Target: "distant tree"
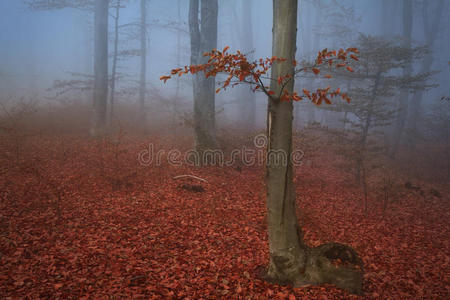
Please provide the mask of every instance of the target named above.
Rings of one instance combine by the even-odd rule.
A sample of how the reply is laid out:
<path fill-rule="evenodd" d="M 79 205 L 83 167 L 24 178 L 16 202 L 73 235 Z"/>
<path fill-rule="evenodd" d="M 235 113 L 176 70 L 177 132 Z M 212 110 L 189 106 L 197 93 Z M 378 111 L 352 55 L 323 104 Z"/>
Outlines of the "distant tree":
<path fill-rule="evenodd" d="M 190 0 L 189 15 L 189 23 L 191 42 L 191 65 L 206 63 L 208 59 L 202 55 L 207 52 L 217 47 L 217 30 L 218 0 L 201 0 L 200 13 L 199 19 L 199 0 Z M 194 109 L 194 130 L 196 150 L 202 153 L 205 149 L 213 149 L 216 147 L 215 126 L 215 77 L 206 78 L 203 76 L 195 75 L 193 81 Z"/>
<path fill-rule="evenodd" d="M 419 73 L 427 73 L 431 71 L 434 58 L 434 46 L 438 33 L 442 30 L 440 29 L 444 8 L 444 0 L 430 1 L 421 0 L 422 6 L 423 28 L 425 39 L 425 43 L 431 51 L 423 57 Z M 409 115 L 408 126 L 410 129 L 409 141 L 411 146 L 415 145 L 415 141 L 419 135 L 419 127 L 418 125 L 420 117 L 423 112 L 422 104 L 423 98 L 423 91 L 418 90 L 413 96 L 411 102 L 413 103 Z"/>
<path fill-rule="evenodd" d="M 248 0 L 246 1 L 238 1 L 238 3 L 234 3 L 234 9 L 239 10 L 239 17 L 235 19 L 234 28 L 238 36 L 239 47 L 244 53 L 248 53 L 248 58 L 252 61 L 252 54 L 254 50 L 252 12 L 252 5 L 255 1 Z M 240 97 L 242 101 L 239 101 L 239 123 L 242 124 L 241 129 L 251 131 L 255 129 L 256 114 L 256 102 L 255 93 L 252 92 L 250 88 L 242 90 Z M 236 27 L 236 22 L 240 26 Z M 236 10 L 234 14 L 238 15 Z"/>
<path fill-rule="evenodd" d="M 117 75 L 117 65 L 119 50 L 118 51 L 119 39 L 119 24 L 121 4 L 121 0 L 116 0 L 115 6 L 115 15 L 113 16 L 114 20 L 114 35 L 113 52 L 112 65 L 111 74 L 110 95 L 109 99 L 110 107 L 110 114 L 109 118 L 111 123 L 113 119 L 114 111 L 115 92 Z"/>
<path fill-rule="evenodd" d="M 26 0 L 25 2 L 31 10 L 54 10 L 68 8 L 73 8 L 86 10 L 94 12 L 94 80 L 93 103 L 93 107 L 91 129 L 91 135 L 96 136 L 100 136 L 105 133 L 106 125 L 107 104 L 108 94 L 108 18 L 109 0 Z M 77 83 L 72 81 L 70 84 Z"/>
<path fill-rule="evenodd" d="M 418 47 L 404 46 L 402 42 L 376 37 L 361 35 L 357 44 L 360 51 L 359 62 L 353 66 L 355 72 L 350 75 L 341 72 L 341 76 L 350 76 L 354 82 L 353 88 L 349 91 L 349 95 L 354 99 L 350 104 L 346 104 L 348 113 L 346 123 L 351 125 L 349 129 L 339 134 L 342 153 L 354 161 L 356 180 L 362 184 L 365 202 L 365 209 L 367 209 L 367 176 L 368 170 L 367 165 L 386 152 L 379 141 L 379 132 L 375 129 L 381 129 L 391 124 L 398 111 L 390 100 L 398 89 L 402 94 L 431 87 L 424 82 L 431 75 L 430 73 L 410 75 L 406 73 L 396 75 L 395 70 L 409 66 L 422 57 L 426 52 L 426 48 Z"/>
<path fill-rule="evenodd" d="M 393 156 L 394 158 L 398 150 L 399 143 L 402 138 L 403 133 L 407 115 L 409 102 L 409 94 L 407 89 L 403 89 L 399 95 L 399 107 L 395 124 L 391 148 L 390 150 L 392 158 Z M 413 12 L 413 0 L 402 0 L 402 17 L 403 23 L 402 46 L 406 48 L 406 49 L 411 48 L 412 36 Z M 412 61 L 410 60 L 405 62 L 402 68 L 403 76 L 406 77 L 410 76 L 412 69 Z"/>
<path fill-rule="evenodd" d="M 106 129 L 107 97 L 108 99 L 108 18 L 109 0 L 95 0 L 94 31 L 94 93 L 93 100 L 94 104 L 93 111 L 91 133 L 92 136 L 100 136 L 104 134 Z"/>
<path fill-rule="evenodd" d="M 139 91 L 140 117 L 141 124 L 144 125 L 146 112 L 145 108 L 146 88 L 146 75 L 147 45 L 147 0 L 140 0 L 140 61 L 140 70 Z"/>

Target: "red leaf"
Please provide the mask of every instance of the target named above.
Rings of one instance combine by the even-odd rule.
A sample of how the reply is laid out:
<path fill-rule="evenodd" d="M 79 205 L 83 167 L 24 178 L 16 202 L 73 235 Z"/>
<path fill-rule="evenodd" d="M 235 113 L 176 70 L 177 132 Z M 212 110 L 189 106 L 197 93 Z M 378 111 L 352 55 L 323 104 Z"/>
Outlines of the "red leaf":
<path fill-rule="evenodd" d="M 164 82 L 165 84 L 167 80 L 171 78 L 171 76 L 161 76 L 160 79 L 161 80 L 165 81 Z"/>
<path fill-rule="evenodd" d="M 315 73 L 313 74 L 317 74 L 316 75 L 320 73 L 320 70 L 316 68 L 312 68 L 312 71 Z"/>
<path fill-rule="evenodd" d="M 63 285 L 63 283 L 56 283 L 58 284 L 54 284 L 54 288 L 56 289 L 60 289 Z"/>
<path fill-rule="evenodd" d="M 359 58 L 354 55 L 355 54 L 350 54 L 350 57 L 355 60 L 358 61 L 359 61 Z"/>

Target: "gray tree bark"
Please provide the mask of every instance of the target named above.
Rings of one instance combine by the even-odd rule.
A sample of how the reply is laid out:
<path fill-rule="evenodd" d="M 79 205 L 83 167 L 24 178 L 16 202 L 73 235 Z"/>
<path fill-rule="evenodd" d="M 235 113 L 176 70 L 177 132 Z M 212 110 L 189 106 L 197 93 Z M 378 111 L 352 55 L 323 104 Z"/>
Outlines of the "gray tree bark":
<path fill-rule="evenodd" d="M 96 0 L 95 3 L 94 30 L 94 83 L 93 108 L 91 134 L 93 136 L 100 136 L 105 133 L 107 105 L 108 89 L 108 12 L 109 0 Z"/>
<path fill-rule="evenodd" d="M 436 11 L 431 15 L 433 16 L 430 27 L 429 13 L 429 9 L 426 1 L 423 1 L 423 16 L 424 32 L 426 39 L 426 43 L 430 50 L 430 52 L 424 58 L 421 65 L 420 73 L 430 73 L 434 58 L 432 52 L 433 48 L 442 18 L 442 14 L 444 10 L 444 0 L 439 0 L 436 6 Z M 412 105 L 408 122 L 410 129 L 410 137 L 409 141 L 411 146 L 414 146 L 416 140 L 418 136 L 418 124 L 420 115 L 422 111 L 421 104 L 423 97 L 424 92 L 422 90 L 418 90 L 414 95 L 412 99 Z"/>
<path fill-rule="evenodd" d="M 116 75 L 118 55 L 119 33 L 119 26 L 120 8 L 120 4 L 121 4 L 120 0 L 117 0 L 116 7 L 115 6 L 116 12 L 116 13 L 114 17 L 114 44 L 112 64 L 111 77 L 110 103 L 110 125 L 112 125 L 114 113 L 114 103 L 116 79 Z"/>
<path fill-rule="evenodd" d="M 401 91 L 399 98 L 399 110 L 396 121 L 391 149 L 390 154 L 391 157 L 395 157 L 402 138 L 407 116 L 409 101 L 409 93 L 407 89 Z M 407 48 L 411 48 L 412 30 L 412 0 L 403 0 L 402 4 L 403 6 L 403 43 L 403 47 Z M 403 76 L 406 77 L 410 76 L 412 68 L 411 63 L 407 63 L 403 69 Z"/>
<path fill-rule="evenodd" d="M 293 168 L 291 160 L 292 144 L 293 103 L 285 101 L 281 102 L 279 98 L 271 96 L 268 100 L 267 124 L 268 146 L 268 157 L 266 174 L 269 242 L 270 260 L 267 276 L 273 280 L 295 282 L 301 275 L 301 271 L 305 269 L 306 259 L 306 254 L 301 244 L 301 239 L 299 235 L 299 228 L 296 214 L 295 193 L 293 182 Z M 285 0 L 281 1 L 273 0 L 273 27 L 272 56 L 287 58 L 287 62 L 275 63 L 272 68 L 271 78 L 276 78 L 289 74 L 294 75 L 294 67 L 292 63 L 295 58 L 296 46 L 297 0 Z M 281 86 L 274 79 L 269 87 L 278 96 L 281 92 Z M 293 92 L 294 81 L 292 79 L 285 88 L 289 92 Z M 282 153 L 285 159 L 276 161 L 275 157 L 276 153 Z"/>
<path fill-rule="evenodd" d="M 293 167 L 291 159 L 292 143 L 293 102 L 280 101 L 281 87 L 276 81 L 272 79 L 270 89 L 276 93 L 268 99 L 267 125 L 268 145 L 268 152 L 266 175 L 269 243 L 270 260 L 266 276 L 268 281 L 297 286 L 308 284 L 314 284 L 331 283 L 355 293 L 362 293 L 362 273 L 357 269 L 344 266 L 335 267 L 332 263 L 333 259 L 340 258 L 351 263 L 362 267 L 362 263 L 353 249 L 347 246 L 335 243 L 325 244 L 315 248 L 309 248 L 303 242 L 301 229 L 298 224 L 296 213 L 295 191 L 293 181 Z M 294 67 L 292 63 L 295 57 L 296 48 L 297 0 L 273 0 L 273 37 L 272 56 L 287 58 L 287 62 L 276 62 L 272 67 L 271 79 L 288 74 L 294 76 Z M 294 80 L 292 80 L 284 87 L 288 92 L 293 93 Z M 279 160 L 280 155 L 285 158 Z"/>
<path fill-rule="evenodd" d="M 196 150 L 200 153 L 208 149 L 212 149 L 216 148 L 215 126 L 215 77 L 205 78 L 204 74 L 196 74 L 193 80 L 194 112 L 194 134 Z M 202 64 L 207 62 L 208 58 L 204 57 L 203 53 L 208 52 L 217 47 L 217 30 L 218 0 L 202 0 L 200 8 L 200 27 L 199 24 L 199 0 L 190 0 L 189 18 L 189 22 L 191 42 L 191 64 Z"/>
<path fill-rule="evenodd" d="M 146 110 L 145 104 L 146 96 L 146 76 L 147 44 L 147 0 L 141 0 L 140 5 L 140 11 L 141 15 L 140 24 L 140 73 L 139 94 L 140 116 L 140 120 L 141 126 L 145 126 Z"/>
<path fill-rule="evenodd" d="M 254 50 L 253 39 L 252 7 L 252 0 L 246 0 L 241 2 L 241 6 L 242 9 L 241 16 L 240 43 L 242 48 L 241 50 L 245 53 L 249 53 Z M 250 132 L 255 129 L 255 119 L 256 109 L 256 100 L 255 93 L 249 88 L 242 93 L 241 106 L 241 115 L 240 119 L 243 121 L 244 129 Z M 249 54 L 248 58 L 251 62 L 253 59 L 253 55 Z"/>

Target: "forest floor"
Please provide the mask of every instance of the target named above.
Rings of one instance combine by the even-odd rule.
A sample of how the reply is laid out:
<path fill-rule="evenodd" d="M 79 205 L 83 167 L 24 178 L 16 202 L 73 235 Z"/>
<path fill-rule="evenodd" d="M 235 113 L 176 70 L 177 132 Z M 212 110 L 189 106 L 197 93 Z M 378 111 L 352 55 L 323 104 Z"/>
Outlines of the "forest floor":
<path fill-rule="evenodd" d="M 0 163 L 0 299 L 120 299 L 238 299 L 448 299 L 450 286 L 448 274 L 450 259 L 449 235 L 450 217 L 448 187 L 420 183 L 421 191 L 402 188 L 383 213 L 382 202 L 374 196 L 369 196 L 368 211 L 364 213 L 360 190 L 334 161 L 332 154 L 326 153 L 315 159 L 314 165 L 306 164 L 296 168 L 295 182 L 297 191 L 299 219 L 304 231 L 306 242 L 312 246 L 331 241 L 349 244 L 361 255 L 365 266 L 364 297 L 353 296 L 332 286 L 312 286 L 301 288 L 283 287 L 267 283 L 260 279 L 260 271 L 268 262 L 268 249 L 263 166 L 199 167 L 169 165 L 164 159 L 159 166 L 142 166 L 137 161 L 138 154 L 152 142 L 160 148 L 174 146 L 162 138 L 125 138 L 119 142 L 111 140 L 99 141 L 70 136 L 41 137 L 3 141 Z M 194 175 L 207 181 L 173 177 L 186 174 Z M 194 184 L 203 188 L 190 189 Z"/>

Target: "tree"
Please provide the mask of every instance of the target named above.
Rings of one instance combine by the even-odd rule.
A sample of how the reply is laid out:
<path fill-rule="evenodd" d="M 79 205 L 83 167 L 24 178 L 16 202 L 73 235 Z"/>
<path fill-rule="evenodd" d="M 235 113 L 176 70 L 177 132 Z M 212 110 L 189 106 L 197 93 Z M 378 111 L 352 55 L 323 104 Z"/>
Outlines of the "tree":
<path fill-rule="evenodd" d="M 203 76 L 195 75 L 193 81 L 194 115 L 194 131 L 196 150 L 202 153 L 204 150 L 216 148 L 215 127 L 215 77 L 206 78 Z M 191 65 L 206 63 L 207 59 L 201 54 L 217 47 L 217 30 L 218 0 L 202 0 L 200 10 L 200 25 L 199 22 L 199 0 L 190 0 L 189 15 L 189 25 L 191 41 Z"/>
<path fill-rule="evenodd" d="M 395 126 L 391 150 L 391 157 L 395 157 L 403 132 L 406 120 L 408 110 L 409 100 L 409 95 L 407 90 L 403 89 L 399 96 L 399 109 Z M 412 0 L 403 0 L 403 42 L 403 47 L 407 48 L 411 48 L 412 30 L 412 26 L 413 22 L 412 17 Z M 402 71 L 404 77 L 410 76 L 412 69 L 411 61 L 405 63 Z"/>
<path fill-rule="evenodd" d="M 108 18 L 109 0 L 29 0 L 25 2 L 31 10 L 54 10 L 68 8 L 73 8 L 91 11 L 94 11 L 94 80 L 93 103 L 93 107 L 91 119 L 91 136 L 100 136 L 105 133 L 106 125 L 107 104 L 108 92 Z M 81 80 L 69 82 L 69 89 L 71 84 L 78 84 Z"/>
<path fill-rule="evenodd" d="M 292 147 L 292 138 L 293 102 L 307 98 L 317 105 L 324 103 L 331 103 L 330 99 L 339 95 L 348 101 L 348 96 L 339 90 L 331 91 L 329 87 L 312 92 L 304 89 L 302 96 L 293 91 L 295 74 L 309 70 L 317 74 L 321 73 L 317 66 L 324 64 L 337 67 L 344 66 L 349 52 L 358 52 L 354 47 L 346 50 L 332 51 L 324 50 L 319 53 L 315 65 L 307 69 L 303 68 L 295 69 L 297 9 L 297 0 L 273 0 L 273 57 L 249 62 L 244 54 L 238 51 L 234 54 L 227 53 L 228 46 L 221 51 L 214 49 L 210 52 L 203 54 L 206 59 L 206 63 L 172 70 L 170 76 L 161 76 L 161 80 L 167 81 L 173 75 L 204 73 L 206 78 L 213 77 L 220 73 L 229 75 L 216 91 L 226 88 L 231 83 L 235 85 L 242 83 L 250 84 L 254 90 L 262 90 L 268 97 L 267 132 L 268 140 L 266 177 L 270 260 L 266 276 L 269 281 L 297 286 L 313 283 L 314 284 L 331 283 L 355 293 L 362 293 L 362 263 L 355 251 L 349 246 L 336 243 L 325 244 L 311 249 L 303 241 L 301 229 L 298 224 L 293 180 Z M 271 68 L 270 87 L 263 82 Z M 346 265 L 335 266 L 337 258 L 344 261 Z M 351 53 L 352 58 L 358 59 Z"/>
<path fill-rule="evenodd" d="M 110 124 L 112 124 L 114 113 L 114 102 L 116 82 L 117 72 L 118 51 L 119 39 L 119 23 L 121 3 L 121 0 L 117 0 L 115 7 L 114 26 L 114 44 L 112 64 L 111 78 L 110 99 L 109 98 L 110 106 Z"/>
<path fill-rule="evenodd" d="M 94 35 L 94 78 L 93 109 L 91 133 L 92 136 L 100 136 L 105 133 L 106 125 L 107 98 L 108 96 L 108 16 L 109 0 L 95 0 Z"/>
<path fill-rule="evenodd" d="M 367 178 L 370 172 L 366 165 L 376 166 L 386 152 L 380 141 L 380 132 L 376 130 L 390 125 L 399 110 L 392 106 L 392 97 L 396 95 L 396 91 L 400 89 L 400 94 L 407 96 L 410 92 L 431 87 L 425 83 L 430 73 L 412 75 L 408 72 L 398 74 L 397 70 L 406 68 L 422 57 L 426 52 L 425 47 L 412 47 L 396 40 L 392 40 L 385 38 L 361 35 L 358 41 L 357 46 L 361 53 L 358 64 L 353 66 L 354 72 L 350 76 L 345 73 L 335 74 L 336 77 L 351 77 L 356 84 L 349 92 L 350 97 L 356 100 L 348 104 L 346 109 L 349 113 L 346 123 L 351 125 L 350 129 L 336 134 L 340 139 L 339 141 L 341 154 L 351 159 L 354 166 L 356 181 L 362 185 L 364 196 L 364 207 L 367 212 Z"/>
<path fill-rule="evenodd" d="M 439 0 L 432 3 L 437 3 L 434 13 L 430 14 L 429 3 L 426 1 L 422 1 L 422 6 L 423 28 L 426 41 L 426 44 L 431 51 L 424 57 L 420 69 L 420 73 L 430 73 L 434 58 L 432 50 L 438 33 L 444 9 L 444 0 Z M 413 95 L 412 102 L 414 104 L 411 109 L 409 121 L 410 133 L 410 144 L 414 146 L 414 141 L 418 135 L 418 123 L 422 108 L 421 109 L 421 104 L 423 96 L 423 91 L 418 91 Z M 430 22 L 430 15 L 434 16 Z"/>
<path fill-rule="evenodd" d="M 146 85 L 146 69 L 147 47 L 147 33 L 146 35 L 147 25 L 147 0 L 140 0 L 140 11 L 141 15 L 140 22 L 140 72 L 139 91 L 140 117 L 141 124 L 144 125 L 145 119 L 145 107 Z"/>
<path fill-rule="evenodd" d="M 234 27 L 237 31 L 238 39 L 240 47 L 245 53 L 249 53 L 250 60 L 252 56 L 251 54 L 254 50 L 253 35 L 252 10 L 252 0 L 248 0 L 246 1 L 240 1 L 240 12 L 239 19 L 237 19 L 239 26 L 238 28 Z M 254 130 L 256 118 L 256 101 L 255 94 L 249 89 L 244 89 L 241 94 L 242 100 L 239 109 L 240 110 L 239 119 L 243 129 L 250 131 Z M 236 3 L 232 3 L 235 10 L 237 7 Z"/>

